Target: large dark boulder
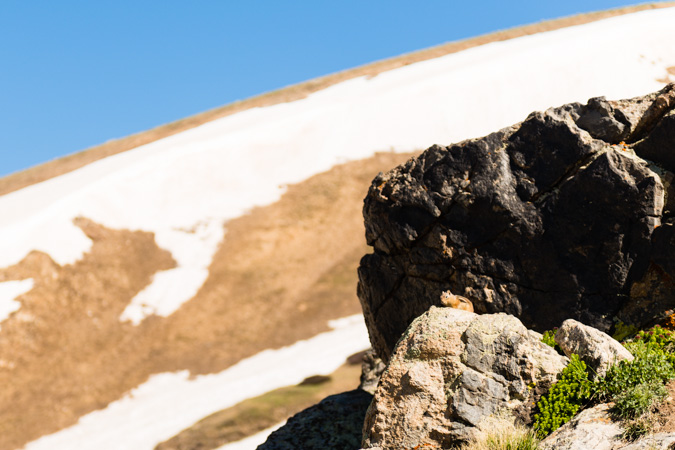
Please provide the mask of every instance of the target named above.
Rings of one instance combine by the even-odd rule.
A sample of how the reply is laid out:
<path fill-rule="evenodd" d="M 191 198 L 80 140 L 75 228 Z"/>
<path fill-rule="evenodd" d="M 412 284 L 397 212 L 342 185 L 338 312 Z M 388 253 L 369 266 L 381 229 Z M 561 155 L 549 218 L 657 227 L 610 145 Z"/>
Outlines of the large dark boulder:
<path fill-rule="evenodd" d="M 591 99 L 586 105 L 570 104 L 531 114 L 524 122 L 479 139 L 469 140 L 447 147 L 434 146 L 403 165 L 375 178 L 363 205 L 367 240 L 375 251 L 362 259 L 359 271 L 359 295 L 373 346 L 385 362 L 406 327 L 432 305 L 442 305 L 441 294 L 446 291 L 468 298 L 477 313 L 505 312 L 519 317 L 526 326 L 542 331 L 559 325 L 569 317 L 610 333 L 619 321 L 641 327 L 658 320 L 675 308 L 675 290 L 672 282 L 675 267 L 675 187 L 671 186 L 675 169 L 675 84 L 656 93 L 630 100 L 608 101 L 603 98 Z"/>
<path fill-rule="evenodd" d="M 297 414 L 289 419 L 286 424 L 271 434 L 265 442 L 259 446 L 257 450 L 294 450 L 298 449 L 313 450 L 357 450 L 361 448 L 362 428 L 367 409 L 373 397 L 371 393 L 359 389 L 327 397 L 319 403 Z"/>

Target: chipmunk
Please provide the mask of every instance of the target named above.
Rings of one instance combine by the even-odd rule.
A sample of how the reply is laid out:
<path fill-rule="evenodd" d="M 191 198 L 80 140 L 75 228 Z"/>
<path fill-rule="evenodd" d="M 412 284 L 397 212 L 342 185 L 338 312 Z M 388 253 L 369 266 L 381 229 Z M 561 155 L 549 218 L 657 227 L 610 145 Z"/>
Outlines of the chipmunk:
<path fill-rule="evenodd" d="M 463 310 L 470 312 L 475 312 L 471 301 L 464 297 L 453 294 L 451 291 L 445 291 L 441 293 L 441 303 L 443 306 L 450 307 Z"/>

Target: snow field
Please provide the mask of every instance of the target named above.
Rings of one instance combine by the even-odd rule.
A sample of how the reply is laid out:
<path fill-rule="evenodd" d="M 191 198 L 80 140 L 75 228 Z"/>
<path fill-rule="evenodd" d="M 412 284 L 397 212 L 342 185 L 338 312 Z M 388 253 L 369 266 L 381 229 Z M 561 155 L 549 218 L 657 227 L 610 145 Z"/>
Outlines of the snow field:
<path fill-rule="evenodd" d="M 284 386 L 297 384 L 309 376 L 317 374 L 330 374 L 346 361 L 346 357 L 370 347 L 367 331 L 361 314 L 329 322 L 333 330 L 277 350 L 267 350 L 244 360 L 218 374 L 190 377 L 187 371 L 157 374 L 123 398 L 109 405 L 105 408 L 82 417 L 76 425 L 36 440 L 26 446 L 25 450 L 146 450 L 151 450 L 159 443 L 170 438 L 204 417 L 244 400 Z"/>

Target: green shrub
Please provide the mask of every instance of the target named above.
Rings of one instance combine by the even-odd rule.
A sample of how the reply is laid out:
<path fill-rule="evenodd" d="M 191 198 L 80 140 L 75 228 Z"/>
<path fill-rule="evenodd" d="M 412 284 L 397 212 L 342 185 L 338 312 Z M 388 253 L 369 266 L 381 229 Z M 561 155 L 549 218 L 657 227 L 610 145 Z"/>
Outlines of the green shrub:
<path fill-rule="evenodd" d="M 669 380 L 675 378 L 675 332 L 654 326 L 651 330 L 638 332 L 634 338 L 624 344 L 634 357 L 633 361 L 623 360 L 609 369 L 604 377 L 591 381 L 587 367 L 576 355 L 572 355 L 569 365 L 558 375 L 558 380 L 540 400 L 537 404 L 538 412 L 535 416 L 534 428 L 539 438 L 543 438 L 576 415 L 581 409 L 596 400 L 611 401 L 615 402 L 614 412 L 624 423 L 627 438 L 634 438 L 649 431 L 652 423 L 647 417 L 653 405 L 668 395 L 664 384 Z M 551 346 L 554 334 L 548 331 L 541 340 Z"/>
<path fill-rule="evenodd" d="M 548 345 L 553 348 L 557 345 L 555 341 L 555 338 L 556 330 L 548 330 L 543 333 L 541 340 L 544 344 Z"/>
<path fill-rule="evenodd" d="M 634 419 L 644 414 L 650 409 L 652 405 L 661 400 L 667 396 L 667 390 L 661 381 L 654 380 L 647 383 L 643 383 L 630 388 L 619 394 L 614 398 L 615 404 L 614 409 L 618 416 L 623 419 Z"/>
<path fill-rule="evenodd" d="M 600 397 L 609 400 L 613 400 L 620 394 L 641 384 L 649 384 L 657 382 L 663 384 L 668 380 L 675 378 L 675 371 L 666 354 L 656 345 L 650 345 L 642 341 L 628 342 L 625 347 L 636 357 L 633 361 L 624 360 L 611 367 L 604 378 L 598 381 Z"/>
<path fill-rule="evenodd" d="M 559 354 L 564 355 L 562 349 L 555 341 L 555 336 L 558 328 L 554 328 L 553 330 L 549 330 L 544 332 L 542 336 L 541 341 L 545 344 L 555 349 Z"/>
<path fill-rule="evenodd" d="M 539 438 L 543 438 L 574 417 L 595 393 L 596 385 L 590 381 L 586 364 L 575 354 L 573 354 L 568 365 L 558 376 L 558 381 L 551 386 L 548 393 L 541 397 L 537 405 L 538 412 L 535 416 L 534 428 Z"/>
<path fill-rule="evenodd" d="M 675 366 L 675 332 L 663 328 L 658 325 L 646 331 L 641 331 L 631 340 L 634 342 L 642 342 L 646 344 L 648 348 L 658 352 L 659 351 L 665 355 L 671 365 Z"/>

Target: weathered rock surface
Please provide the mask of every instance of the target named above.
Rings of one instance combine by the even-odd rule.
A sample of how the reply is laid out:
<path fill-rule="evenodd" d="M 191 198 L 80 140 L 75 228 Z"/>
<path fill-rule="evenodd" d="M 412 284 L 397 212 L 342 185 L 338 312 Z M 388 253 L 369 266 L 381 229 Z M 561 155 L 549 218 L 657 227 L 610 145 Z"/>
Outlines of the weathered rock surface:
<path fill-rule="evenodd" d="M 635 442 L 619 447 L 622 450 L 669 450 L 674 448 L 675 444 L 675 433 L 662 432 L 647 436 Z"/>
<path fill-rule="evenodd" d="M 620 361 L 626 359 L 630 361 L 634 359 L 633 355 L 622 345 L 617 341 L 608 335 L 594 328 L 585 325 L 573 319 L 567 319 L 557 331 L 555 337 L 556 342 L 569 358 L 573 352 L 595 372 L 596 376 L 604 376 L 609 368 Z"/>
<path fill-rule="evenodd" d="M 258 446 L 258 450 L 295 450 L 299 449 L 314 450 L 358 450 L 360 446 L 364 416 L 373 396 L 360 389 L 347 392 L 327 397 L 319 403 L 291 417 L 285 425 L 271 434 L 263 444 Z"/>
<path fill-rule="evenodd" d="M 468 299 L 477 313 L 505 312 L 519 317 L 525 325 L 543 332 L 571 318 L 608 332 L 615 318 L 642 327 L 675 307 L 675 265 L 671 256 L 675 250 L 675 92 L 672 83 L 659 92 L 630 100 L 608 101 L 603 98 L 590 99 L 587 105 L 571 104 L 531 114 L 524 122 L 479 139 L 469 140 L 447 147 L 433 146 L 416 158 L 374 179 L 364 203 L 367 242 L 375 249 L 363 258 L 359 269 L 359 295 L 374 348 L 386 362 L 397 341 L 412 320 L 433 305 L 442 305 L 441 294 L 447 291 Z"/>
<path fill-rule="evenodd" d="M 610 414 L 611 404 L 599 404 L 580 413 L 569 422 L 565 424 L 542 441 L 539 446 L 543 450 L 633 450 L 662 450 L 671 449 L 675 441 L 675 433 L 663 432 L 648 435 L 634 442 L 627 442 L 622 439 L 624 429 L 620 422 L 613 421 Z"/>
<path fill-rule="evenodd" d="M 621 437 L 624 430 L 619 423 L 612 421 L 609 411 L 610 404 L 601 404 L 591 408 L 584 410 L 541 442 L 540 446 L 542 450 L 611 450 L 620 447 L 622 442 Z"/>
<path fill-rule="evenodd" d="M 496 413 L 507 413 L 513 418 L 518 417 L 525 423 L 529 422 L 530 410 L 538 393 L 546 390 L 566 364 L 568 360 L 540 341 L 542 335 L 526 329 L 518 319 L 506 314 L 480 315 L 458 309 L 433 307 L 414 321 L 402 337 L 380 381 L 364 423 L 364 448 L 401 449 L 427 444 L 435 448 L 445 448 L 468 439 L 484 418 Z"/>

